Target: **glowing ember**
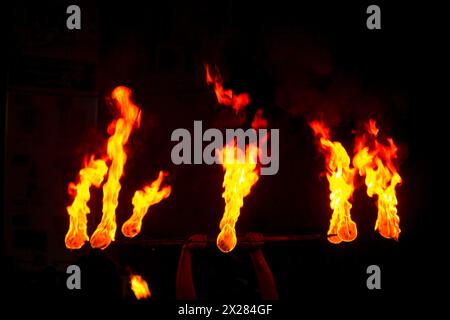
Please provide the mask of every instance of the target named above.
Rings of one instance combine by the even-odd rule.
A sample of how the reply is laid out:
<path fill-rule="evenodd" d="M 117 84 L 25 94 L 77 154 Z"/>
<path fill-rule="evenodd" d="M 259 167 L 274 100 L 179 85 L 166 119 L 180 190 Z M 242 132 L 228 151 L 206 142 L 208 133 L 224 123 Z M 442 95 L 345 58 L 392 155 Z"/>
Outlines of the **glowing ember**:
<path fill-rule="evenodd" d="M 160 170 L 157 180 L 153 181 L 149 186 L 145 186 L 143 190 L 139 190 L 135 192 L 132 201 L 134 207 L 132 216 L 123 224 L 122 228 L 122 232 L 125 236 L 130 237 L 134 237 L 141 231 L 142 221 L 147 212 L 149 207 L 160 202 L 169 196 L 171 192 L 171 186 L 166 186 L 160 189 L 161 184 L 164 178 L 167 174 Z"/>
<path fill-rule="evenodd" d="M 132 291 L 134 292 L 135 296 L 138 300 L 145 299 L 147 299 L 152 296 L 147 283 L 141 276 L 137 275 L 131 275 L 130 278 L 130 282 Z"/>
<path fill-rule="evenodd" d="M 246 93 L 235 94 L 231 89 L 227 89 L 227 90 L 223 88 L 223 81 L 220 72 L 217 68 L 212 75 L 210 71 L 209 65 L 206 64 L 205 69 L 206 67 L 206 78 L 207 84 L 211 84 L 214 85 L 215 94 L 219 103 L 223 105 L 230 106 L 237 112 L 242 108 L 246 107 L 250 102 L 250 96 Z"/>
<path fill-rule="evenodd" d="M 65 244 L 68 249 L 80 249 L 89 238 L 87 234 L 87 214 L 91 213 L 87 204 L 90 198 L 89 188 L 93 185 L 98 188 L 102 182 L 108 169 L 104 160 L 95 160 L 92 156 L 89 161 L 79 173 L 79 184 L 69 183 L 69 192 L 74 198 L 72 204 L 66 208 L 70 218 L 70 224 L 69 229 L 65 237 Z"/>
<path fill-rule="evenodd" d="M 224 190 L 222 196 L 225 200 L 225 211 L 222 219 L 220 223 L 220 227 L 221 231 L 217 238 L 217 245 L 220 250 L 225 253 L 232 251 L 236 245 L 237 241 L 235 226 L 240 214 L 240 209 L 243 205 L 243 200 L 250 192 L 253 185 L 258 181 L 259 177 L 257 171 L 256 161 L 258 153 L 258 148 L 254 145 L 248 145 L 245 157 L 242 150 L 234 144 L 227 145 L 221 153 L 224 159 L 223 166 L 225 173 L 223 184 Z"/>
<path fill-rule="evenodd" d="M 140 122 L 140 109 L 130 100 L 131 90 L 125 87 L 116 87 L 112 93 L 112 97 L 116 100 L 116 105 L 120 111 L 121 116 L 117 121 L 113 121 L 108 129 L 109 133 L 113 135 L 108 139 L 107 149 L 107 153 L 111 163 L 108 173 L 108 178 L 103 187 L 103 215 L 100 223 L 91 238 L 91 247 L 105 249 L 115 238 L 115 234 L 117 226 L 115 213 L 118 203 L 118 198 L 121 187 L 119 181 L 123 173 L 124 167 L 127 157 L 124 147 L 128 140 L 134 126 L 139 126 Z"/>
<path fill-rule="evenodd" d="M 388 138 L 386 144 L 381 144 L 377 137 L 379 131 L 374 120 L 370 120 L 366 127 L 367 132 L 360 137 L 357 137 L 355 147 L 355 155 L 353 161 L 354 166 L 358 169 L 361 176 L 365 176 L 365 183 L 367 187 L 367 194 L 371 197 L 376 194 L 377 198 L 378 215 L 375 227 L 383 237 L 388 238 L 398 239 L 400 232 L 399 224 L 400 220 L 397 214 L 397 200 L 395 188 L 402 180 L 394 164 L 397 157 L 397 148 L 392 139 Z"/>
<path fill-rule="evenodd" d="M 330 206 L 333 210 L 333 212 L 328 233 L 328 240 L 333 243 L 337 244 L 343 241 L 349 242 L 354 240 L 357 235 L 357 230 L 356 225 L 351 219 L 350 211 L 352 207 L 350 200 L 354 190 L 354 182 L 355 170 L 350 167 L 350 158 L 342 144 L 338 142 L 330 141 L 329 130 L 322 122 L 314 121 L 309 124 L 313 130 L 315 135 L 320 139 L 320 147 L 325 155 L 325 159 L 327 171 L 327 178 L 329 182 L 330 196 Z"/>

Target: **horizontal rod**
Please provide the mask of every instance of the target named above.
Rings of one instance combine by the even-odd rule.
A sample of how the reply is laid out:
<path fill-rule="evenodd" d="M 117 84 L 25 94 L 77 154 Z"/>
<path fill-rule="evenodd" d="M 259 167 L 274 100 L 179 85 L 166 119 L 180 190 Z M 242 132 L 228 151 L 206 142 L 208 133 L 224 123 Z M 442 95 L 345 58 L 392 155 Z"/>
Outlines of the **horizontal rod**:
<path fill-rule="evenodd" d="M 193 241 L 189 239 L 172 238 L 162 239 L 126 239 L 119 242 L 130 245 L 145 246 L 153 247 L 160 246 L 171 246 L 182 245 L 190 243 L 200 243 L 203 241 Z M 262 243 L 272 242 L 295 242 L 312 241 L 316 240 L 325 239 L 324 235 L 320 234 L 306 234 L 302 235 L 271 235 L 263 236 Z M 238 236 L 238 244 L 250 244 L 251 242 L 244 236 Z M 209 244 L 216 244 L 216 238 L 207 238 L 206 242 Z"/>

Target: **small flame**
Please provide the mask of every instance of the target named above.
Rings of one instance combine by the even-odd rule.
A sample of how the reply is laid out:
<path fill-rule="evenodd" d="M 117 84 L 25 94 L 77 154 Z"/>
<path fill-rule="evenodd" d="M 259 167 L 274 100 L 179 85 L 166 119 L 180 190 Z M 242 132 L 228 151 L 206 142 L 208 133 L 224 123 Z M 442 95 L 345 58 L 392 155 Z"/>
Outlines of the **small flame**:
<path fill-rule="evenodd" d="M 252 187 L 259 179 L 256 162 L 258 151 L 257 145 L 248 145 L 245 158 L 242 150 L 238 148 L 235 143 L 225 146 L 225 148 L 219 155 L 224 157 L 223 167 L 225 171 L 223 186 L 225 190 L 222 196 L 225 200 L 225 211 L 222 219 L 220 223 L 220 227 L 221 231 L 217 238 L 217 246 L 222 252 L 226 253 L 232 251 L 237 244 L 237 240 L 235 228 L 236 223 L 240 214 L 240 209 L 243 205 L 243 200 L 250 192 Z M 239 161 L 243 159 L 246 161 Z"/>
<path fill-rule="evenodd" d="M 263 110 L 262 109 L 258 109 L 255 114 L 252 120 L 251 127 L 257 130 L 257 129 L 266 128 L 268 127 L 268 121 L 264 116 Z"/>
<path fill-rule="evenodd" d="M 160 202 L 169 196 L 171 192 L 171 186 L 166 186 L 160 189 L 161 184 L 164 178 L 167 174 L 160 170 L 158 178 L 149 185 L 144 187 L 144 189 L 136 191 L 133 197 L 132 202 L 134 207 L 132 216 L 123 224 L 122 228 L 122 232 L 125 236 L 129 237 L 133 237 L 137 235 L 140 231 L 142 226 L 142 221 L 147 212 L 149 207 Z"/>
<path fill-rule="evenodd" d="M 108 169 L 104 160 L 95 160 L 92 156 L 89 161 L 79 173 L 79 184 L 69 183 L 69 193 L 74 196 L 72 204 L 66 208 L 70 218 L 70 224 L 69 229 L 65 237 L 65 244 L 68 249 L 78 249 L 82 247 L 86 241 L 90 241 L 87 232 L 87 214 L 91 213 L 87 204 L 90 198 L 89 188 L 93 185 L 98 188 L 101 184 Z"/>
<path fill-rule="evenodd" d="M 123 173 L 125 164 L 127 157 L 124 147 L 128 140 L 133 127 L 138 127 L 140 123 L 140 110 L 131 100 L 131 89 L 121 86 L 113 89 L 112 96 L 122 116 L 117 121 L 113 121 L 109 127 L 109 131 L 113 135 L 108 139 L 107 149 L 107 153 L 111 163 L 108 174 L 108 178 L 103 187 L 103 215 L 100 223 L 91 238 L 91 247 L 105 249 L 115 238 L 115 233 L 117 228 L 115 212 L 118 205 L 118 198 L 121 187 L 119 181 Z"/>
<path fill-rule="evenodd" d="M 215 94 L 219 103 L 223 105 L 230 106 L 237 112 L 241 109 L 247 106 L 250 102 L 250 96 L 246 93 L 235 94 L 231 89 L 223 89 L 223 80 L 221 76 L 220 72 L 216 67 L 214 74 L 211 74 L 210 69 L 208 64 L 205 65 L 206 73 L 206 78 L 207 84 L 211 84 L 214 85 Z"/>
<path fill-rule="evenodd" d="M 136 298 L 139 300 L 143 299 L 147 299 L 151 297 L 151 293 L 150 291 L 147 283 L 141 276 L 137 275 L 132 275 L 131 274 L 130 279 L 131 288 L 134 293 Z"/>
<path fill-rule="evenodd" d="M 342 241 L 351 242 L 357 237 L 357 230 L 356 223 L 352 221 L 350 213 L 352 206 L 349 200 L 352 196 L 354 189 L 354 182 L 355 170 L 350 167 L 350 157 L 341 143 L 330 140 L 329 130 L 322 122 L 314 121 L 309 124 L 314 132 L 314 135 L 320 139 L 320 149 L 324 152 L 327 171 L 326 175 L 329 182 L 330 196 L 330 206 L 333 210 L 333 212 L 328 233 L 328 240 L 336 245 Z"/>
<path fill-rule="evenodd" d="M 400 229 L 399 227 L 400 219 L 397 213 L 397 200 L 395 187 L 403 181 L 394 164 L 397 157 L 397 148 L 392 139 L 388 137 L 387 144 L 380 143 L 377 137 L 379 131 L 374 120 L 370 120 L 366 127 L 367 133 L 356 139 L 355 150 L 355 155 L 353 161 L 354 167 L 358 169 L 361 176 L 365 176 L 365 183 L 367 187 L 367 194 L 371 197 L 376 194 L 377 198 L 378 215 L 375 227 L 383 237 L 398 240 Z"/>

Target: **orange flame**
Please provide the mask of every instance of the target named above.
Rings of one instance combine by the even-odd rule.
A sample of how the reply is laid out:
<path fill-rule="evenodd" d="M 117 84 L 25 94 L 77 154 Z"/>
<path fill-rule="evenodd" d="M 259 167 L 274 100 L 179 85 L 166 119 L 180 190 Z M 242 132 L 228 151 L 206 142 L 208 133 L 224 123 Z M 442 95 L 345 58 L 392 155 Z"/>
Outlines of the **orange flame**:
<path fill-rule="evenodd" d="M 374 120 L 370 120 L 366 126 L 367 134 L 363 134 L 362 137 L 357 137 L 355 147 L 355 155 L 353 161 L 354 166 L 358 169 L 361 176 L 365 176 L 365 183 L 367 187 L 367 193 L 371 198 L 375 193 L 378 197 L 377 201 L 378 215 L 375 227 L 383 237 L 388 238 L 398 239 L 400 232 L 399 224 L 401 220 L 397 214 L 397 200 L 395 188 L 402 180 L 393 162 L 397 157 L 397 148 L 392 139 L 387 139 L 387 145 L 381 144 L 378 140 L 377 136 L 379 131 Z"/>
<path fill-rule="evenodd" d="M 87 214 L 91 213 L 87 204 L 90 198 L 89 188 L 93 185 L 98 188 L 102 182 L 108 169 L 104 160 L 95 160 L 92 156 L 89 161 L 79 173 L 79 184 L 69 183 L 69 193 L 74 196 L 72 204 L 66 208 L 70 218 L 70 224 L 69 229 L 65 237 L 65 244 L 68 249 L 78 249 L 82 247 L 86 241 L 90 241 L 87 232 Z"/>
<path fill-rule="evenodd" d="M 208 64 L 205 65 L 206 73 L 206 78 L 207 84 L 213 84 L 216 96 L 219 103 L 223 105 L 230 106 L 237 112 L 242 108 L 246 107 L 250 102 L 250 96 L 246 93 L 235 94 L 231 89 L 223 89 L 223 80 L 221 76 L 220 71 L 216 68 L 213 76 L 210 72 L 210 69 Z"/>
<path fill-rule="evenodd" d="M 131 288 L 134 293 L 136 298 L 139 300 L 143 299 L 147 299 L 151 297 L 151 293 L 150 291 L 147 283 L 141 276 L 137 275 L 132 275 L 131 274 L 130 279 Z"/>
<path fill-rule="evenodd" d="M 142 221 L 147 212 L 149 207 L 160 202 L 169 196 L 171 192 L 171 186 L 165 186 L 160 190 L 161 184 L 164 178 L 167 174 L 160 170 L 157 180 L 153 181 L 149 186 L 145 186 L 143 190 L 139 190 L 135 192 L 132 201 L 134 207 L 132 216 L 123 224 L 122 228 L 122 232 L 125 236 L 129 237 L 133 237 L 137 235 L 140 231 L 142 226 Z"/>
<path fill-rule="evenodd" d="M 254 145 L 248 145 L 245 158 L 242 150 L 238 148 L 235 143 L 225 146 L 225 149 L 219 154 L 224 158 L 223 167 L 225 171 L 223 184 L 224 190 L 222 196 L 225 200 L 225 211 L 222 219 L 220 223 L 220 227 L 221 231 L 217 238 L 217 246 L 222 252 L 226 253 L 232 251 L 237 244 L 237 240 L 235 228 L 236 223 L 240 214 L 240 209 L 243 205 L 243 200 L 250 192 L 253 185 L 258 181 L 259 177 L 257 171 L 256 161 L 258 153 L 258 148 Z M 238 161 L 245 159 L 245 161 Z"/>
<path fill-rule="evenodd" d="M 91 238 L 91 247 L 105 249 L 115 238 L 115 234 L 117 226 L 116 221 L 115 211 L 118 205 L 118 198 L 121 187 L 119 181 L 123 173 L 127 156 L 123 147 L 127 142 L 134 126 L 138 127 L 140 123 L 140 110 L 131 100 L 131 90 L 125 87 L 121 86 L 114 89 L 112 93 L 112 98 L 116 100 L 116 105 L 121 113 L 121 117 L 117 121 L 113 121 L 107 130 L 113 135 L 109 138 L 107 146 L 107 153 L 111 163 L 108 174 L 108 178 L 103 187 L 103 215 L 100 223 Z"/>
<path fill-rule="evenodd" d="M 330 141 L 329 130 L 322 122 L 314 121 L 309 124 L 313 131 L 315 136 L 320 138 L 320 146 L 325 155 L 327 174 L 327 178 L 329 182 L 330 196 L 330 206 L 333 210 L 333 212 L 328 233 L 328 240 L 336 245 L 342 241 L 351 242 L 357 237 L 357 230 L 356 223 L 352 221 L 350 213 L 352 206 L 349 200 L 353 194 L 354 188 L 354 182 L 355 170 L 350 167 L 350 158 L 342 144 L 338 142 Z"/>

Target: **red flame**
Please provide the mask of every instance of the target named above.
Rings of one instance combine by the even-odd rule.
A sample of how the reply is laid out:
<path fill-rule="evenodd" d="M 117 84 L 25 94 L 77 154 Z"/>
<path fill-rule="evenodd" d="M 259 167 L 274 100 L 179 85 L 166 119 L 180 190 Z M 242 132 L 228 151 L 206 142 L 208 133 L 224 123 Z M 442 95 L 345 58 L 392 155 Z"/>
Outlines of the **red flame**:
<path fill-rule="evenodd" d="M 251 124 L 252 128 L 256 129 L 267 128 L 268 124 L 268 120 L 264 117 L 264 114 L 262 109 L 258 109 L 255 114 Z"/>
<path fill-rule="evenodd" d="M 205 65 L 206 73 L 206 78 L 207 84 L 213 84 L 215 92 L 218 102 L 223 105 L 230 106 L 237 112 L 241 109 L 247 106 L 250 102 L 250 96 L 246 93 L 235 94 L 231 89 L 223 89 L 223 81 L 219 70 L 216 68 L 214 74 L 211 74 L 210 69 L 208 64 Z"/>

